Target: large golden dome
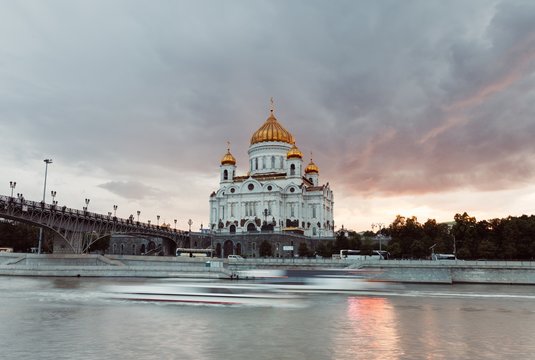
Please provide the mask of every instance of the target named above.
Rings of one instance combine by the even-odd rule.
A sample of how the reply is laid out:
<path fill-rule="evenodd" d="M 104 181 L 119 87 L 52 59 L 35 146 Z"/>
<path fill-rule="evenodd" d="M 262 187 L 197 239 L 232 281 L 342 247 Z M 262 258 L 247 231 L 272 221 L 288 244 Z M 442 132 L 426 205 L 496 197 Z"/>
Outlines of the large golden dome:
<path fill-rule="evenodd" d="M 232 154 L 230 153 L 230 149 L 227 149 L 227 152 L 223 157 L 221 161 L 221 165 L 236 165 L 236 160 Z"/>
<path fill-rule="evenodd" d="M 310 162 L 305 169 L 305 172 L 306 174 L 311 173 L 319 173 L 319 169 L 317 165 L 311 160 Z"/>
<path fill-rule="evenodd" d="M 296 147 L 295 142 L 292 147 L 288 152 L 287 155 L 287 159 L 294 158 L 301 158 L 301 160 L 303 156 L 302 152 Z"/>
<path fill-rule="evenodd" d="M 262 142 L 284 142 L 290 144 L 294 144 L 295 142 L 293 135 L 283 127 L 279 123 L 273 114 L 273 110 L 271 110 L 271 114 L 262 126 L 252 135 L 251 140 L 251 145 Z"/>

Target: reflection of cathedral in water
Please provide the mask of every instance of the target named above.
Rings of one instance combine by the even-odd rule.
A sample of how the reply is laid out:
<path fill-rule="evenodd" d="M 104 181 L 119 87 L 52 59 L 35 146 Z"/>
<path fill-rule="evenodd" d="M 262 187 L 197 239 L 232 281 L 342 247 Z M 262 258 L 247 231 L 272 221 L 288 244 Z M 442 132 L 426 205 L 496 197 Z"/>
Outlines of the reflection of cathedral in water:
<path fill-rule="evenodd" d="M 248 152 L 249 159 L 247 175 L 236 175 L 236 160 L 228 148 L 221 161 L 220 170 L 220 188 L 210 195 L 210 230 L 214 237 L 214 246 L 218 255 L 238 254 L 249 256 L 260 256 L 260 246 L 266 248 L 268 243 L 273 256 L 290 256 L 292 249 L 296 255 L 298 247 L 304 243 L 312 251 L 319 240 L 332 240 L 334 235 L 333 206 L 333 194 L 328 183 L 320 185 L 319 168 L 311 159 L 305 168 L 303 161 L 303 154 L 296 145 L 293 135 L 279 124 L 272 109 L 265 123 L 252 135 Z"/>

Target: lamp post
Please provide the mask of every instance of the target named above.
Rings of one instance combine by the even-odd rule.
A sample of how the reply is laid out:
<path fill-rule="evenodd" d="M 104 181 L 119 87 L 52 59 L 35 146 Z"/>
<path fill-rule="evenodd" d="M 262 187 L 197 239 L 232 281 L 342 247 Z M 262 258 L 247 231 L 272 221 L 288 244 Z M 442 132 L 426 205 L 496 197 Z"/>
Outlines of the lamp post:
<path fill-rule="evenodd" d="M 160 215 L 157 215 L 157 226 L 159 226 Z"/>
<path fill-rule="evenodd" d="M 116 217 L 116 211 L 118 207 L 118 205 L 113 205 L 114 213 L 114 217 Z"/>
<path fill-rule="evenodd" d="M 42 160 L 45 162 L 45 175 L 44 180 L 43 199 L 43 203 L 45 203 L 46 199 L 46 189 L 47 177 L 47 173 L 48 165 L 52 163 L 52 159 L 46 159 Z M 42 235 L 43 231 L 42 227 L 40 227 L 39 236 L 38 250 L 38 254 L 41 254 L 42 240 Z"/>
<path fill-rule="evenodd" d="M 189 228 L 189 232 L 191 232 L 191 226 L 193 223 L 193 222 L 190 218 L 188 221 Z"/>
<path fill-rule="evenodd" d="M 16 182 L 10 181 L 11 195 L 11 197 L 13 197 L 13 193 L 16 186 Z"/>
<path fill-rule="evenodd" d="M 57 203 L 55 200 L 55 199 L 57 192 L 53 190 L 52 189 L 51 194 L 53 201 L 52 200 L 53 205 L 56 205 Z"/>
<path fill-rule="evenodd" d="M 90 204 L 90 199 L 86 198 L 85 201 L 86 206 L 84 207 L 84 211 L 87 211 L 88 207 L 89 202 Z"/>
<path fill-rule="evenodd" d="M 177 219 L 174 219 L 175 230 L 176 232 Z"/>
<path fill-rule="evenodd" d="M 455 257 L 455 259 L 457 259 L 456 254 L 456 240 L 455 235 L 452 231 L 453 229 L 453 225 L 448 225 L 449 234 L 453 237 L 453 253 Z"/>
<path fill-rule="evenodd" d="M 141 212 L 138 210 L 137 213 L 137 221 L 139 224 L 139 217 Z"/>
<path fill-rule="evenodd" d="M 379 232 L 380 234 L 378 235 L 379 237 L 380 253 L 382 250 L 382 236 L 383 236 L 381 232 L 381 231 L 384 227 L 384 224 L 382 223 L 378 223 L 377 225 L 379 228 Z M 382 254 L 381 252 L 381 256 L 382 258 Z"/>

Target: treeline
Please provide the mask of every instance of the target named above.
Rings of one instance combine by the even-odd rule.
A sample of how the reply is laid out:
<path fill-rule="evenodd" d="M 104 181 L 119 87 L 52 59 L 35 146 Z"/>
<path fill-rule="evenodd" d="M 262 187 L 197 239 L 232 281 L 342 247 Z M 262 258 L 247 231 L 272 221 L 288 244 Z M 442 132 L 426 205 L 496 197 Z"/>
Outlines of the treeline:
<path fill-rule="evenodd" d="M 0 218 L 0 247 L 8 247 L 13 248 L 15 252 L 30 252 L 31 248 L 35 248 L 38 246 L 39 232 L 39 228 L 34 226 L 29 225 L 12 221 L 2 220 Z M 52 244 L 47 240 L 52 238 L 52 232 L 46 229 L 43 233 L 43 252 L 51 252 L 51 248 Z"/>
<path fill-rule="evenodd" d="M 382 229 L 380 233 L 392 237 L 387 248 L 393 258 L 414 258 L 421 259 L 429 257 L 433 246 L 435 253 L 451 253 L 455 252 L 459 259 L 473 260 L 477 259 L 520 260 L 530 260 L 535 258 L 535 216 L 530 216 L 510 217 L 499 219 L 477 221 L 475 217 L 471 217 L 466 212 L 462 214 L 456 214 L 452 224 L 438 224 L 435 219 L 430 219 L 421 225 L 415 216 L 408 218 L 398 215 L 394 221 L 388 228 Z"/>

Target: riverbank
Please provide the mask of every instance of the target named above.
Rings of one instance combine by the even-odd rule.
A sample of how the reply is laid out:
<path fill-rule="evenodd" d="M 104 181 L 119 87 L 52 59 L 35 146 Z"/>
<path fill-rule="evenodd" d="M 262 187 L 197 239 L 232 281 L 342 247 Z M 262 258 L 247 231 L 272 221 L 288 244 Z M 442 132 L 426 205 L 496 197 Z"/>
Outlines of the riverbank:
<path fill-rule="evenodd" d="M 110 277 L 187 278 L 223 279 L 233 278 L 243 270 L 262 269 L 292 269 L 309 270 L 346 269 L 373 280 L 407 283 L 425 283 L 448 284 L 458 283 L 491 284 L 522 284 L 535 285 L 535 262 L 499 261 L 434 261 L 380 260 L 352 261 L 332 259 L 286 259 L 280 258 L 239 260 L 175 257 L 101 255 L 28 254 L 24 253 L 0 253 L 0 276 Z"/>

